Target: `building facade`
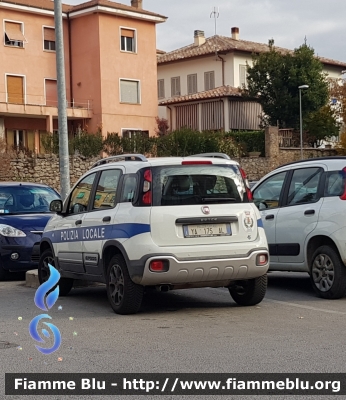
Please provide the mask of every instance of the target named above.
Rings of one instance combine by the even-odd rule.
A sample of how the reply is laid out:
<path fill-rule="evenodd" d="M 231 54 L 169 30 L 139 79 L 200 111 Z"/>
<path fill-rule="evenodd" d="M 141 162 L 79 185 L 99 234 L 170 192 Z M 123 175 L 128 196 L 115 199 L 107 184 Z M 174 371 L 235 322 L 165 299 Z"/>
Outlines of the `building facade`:
<path fill-rule="evenodd" d="M 185 126 L 202 131 L 207 130 L 259 130 L 260 116 L 262 112 L 261 106 L 256 102 L 242 98 L 240 88 L 246 85 L 247 64 L 252 66 L 252 54 L 266 52 L 270 47 L 266 44 L 256 43 L 239 39 L 239 28 L 233 27 L 230 37 L 221 36 L 217 35 L 206 39 L 203 31 L 198 30 L 194 31 L 194 42 L 180 49 L 165 53 L 160 52 L 157 56 L 158 78 L 159 117 L 167 119 L 170 129 L 178 129 Z M 319 57 L 324 66 L 324 70 L 330 78 L 340 78 L 342 73 L 346 68 L 346 63 Z M 287 52 L 291 50 L 275 47 L 278 51 Z"/>
<path fill-rule="evenodd" d="M 66 94 L 67 104 L 68 131 L 71 136 L 82 129 L 92 132 L 101 130 L 104 136 L 109 132 L 116 132 L 121 135 L 139 131 L 147 135 L 155 134 L 157 110 L 157 93 L 153 89 L 157 83 L 156 46 L 156 24 L 164 22 L 166 17 L 144 10 L 141 0 L 131 0 L 131 6 L 104 0 L 93 0 L 76 6 L 62 5 Z M 36 152 L 42 152 L 42 137 L 49 132 L 58 132 L 57 85 L 54 12 L 54 2 L 47 0 L 1 0 L 0 5 L 0 27 L 4 41 L 0 45 L 0 134 L 8 143 L 18 148 L 23 147 Z"/>

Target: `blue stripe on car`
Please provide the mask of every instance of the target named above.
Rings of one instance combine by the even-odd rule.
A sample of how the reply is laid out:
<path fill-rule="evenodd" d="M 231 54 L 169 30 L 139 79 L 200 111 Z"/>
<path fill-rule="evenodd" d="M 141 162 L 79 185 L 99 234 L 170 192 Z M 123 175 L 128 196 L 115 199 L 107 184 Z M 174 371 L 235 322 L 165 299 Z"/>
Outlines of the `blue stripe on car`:
<path fill-rule="evenodd" d="M 263 228 L 264 226 L 263 227 L 263 222 L 261 218 L 257 220 L 257 226 Z"/>
<path fill-rule="evenodd" d="M 150 224 L 130 223 L 122 223 L 124 224 L 104 225 L 100 225 L 89 227 L 82 227 L 49 231 L 44 232 L 43 237 L 49 238 L 54 243 L 68 242 L 87 241 L 101 240 L 123 238 L 130 238 L 137 235 L 150 232 Z"/>

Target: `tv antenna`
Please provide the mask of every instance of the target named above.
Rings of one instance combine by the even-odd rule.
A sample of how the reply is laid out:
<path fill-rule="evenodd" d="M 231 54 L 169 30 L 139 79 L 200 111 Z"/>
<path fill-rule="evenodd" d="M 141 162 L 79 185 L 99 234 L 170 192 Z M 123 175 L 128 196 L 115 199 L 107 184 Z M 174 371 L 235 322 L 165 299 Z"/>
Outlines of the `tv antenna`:
<path fill-rule="evenodd" d="M 214 18 L 215 28 L 215 35 L 216 37 L 217 29 L 217 20 L 219 17 L 219 7 L 214 7 L 211 13 L 210 14 L 210 18 Z M 218 58 L 216 42 L 215 43 L 215 55 L 217 61 L 218 59 Z"/>
<path fill-rule="evenodd" d="M 219 7 L 214 7 L 212 12 L 210 14 L 210 18 L 214 18 L 215 26 L 215 34 L 216 36 L 217 28 L 217 20 L 219 17 Z"/>

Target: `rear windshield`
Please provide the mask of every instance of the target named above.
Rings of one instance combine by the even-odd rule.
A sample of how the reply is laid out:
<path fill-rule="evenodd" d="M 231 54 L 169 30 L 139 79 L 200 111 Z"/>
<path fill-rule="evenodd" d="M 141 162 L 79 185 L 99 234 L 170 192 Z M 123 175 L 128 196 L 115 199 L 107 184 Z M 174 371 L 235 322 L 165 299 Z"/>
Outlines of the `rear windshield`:
<path fill-rule="evenodd" d="M 190 165 L 155 167 L 153 169 L 153 206 L 191 205 L 195 204 L 222 203 L 235 203 L 248 202 L 247 198 L 245 185 L 238 167 L 234 165 L 221 165 L 209 164 L 207 165 Z"/>
<path fill-rule="evenodd" d="M 331 171 L 327 173 L 325 187 L 325 196 L 328 197 L 336 196 L 340 196 L 343 194 L 346 180 L 345 171 L 341 170 L 342 171 Z"/>
<path fill-rule="evenodd" d="M 49 212 L 49 205 L 52 200 L 59 199 L 59 195 L 52 189 L 48 187 L 17 186 L 12 187 L 0 187 L 0 214 L 21 214 L 43 212 Z"/>

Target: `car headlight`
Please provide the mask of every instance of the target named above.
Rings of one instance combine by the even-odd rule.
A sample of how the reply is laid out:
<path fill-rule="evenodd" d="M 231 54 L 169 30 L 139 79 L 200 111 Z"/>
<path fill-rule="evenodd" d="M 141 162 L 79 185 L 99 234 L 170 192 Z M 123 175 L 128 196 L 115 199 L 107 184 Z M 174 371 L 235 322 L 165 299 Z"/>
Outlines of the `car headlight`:
<path fill-rule="evenodd" d="M 26 234 L 22 231 L 15 228 L 11 226 L 3 224 L 0 224 L 0 235 L 7 237 L 26 237 Z"/>

